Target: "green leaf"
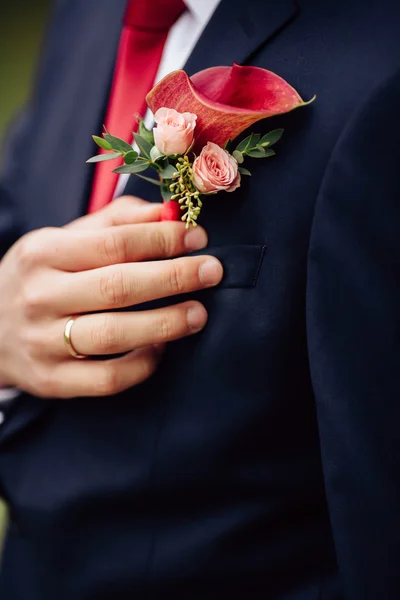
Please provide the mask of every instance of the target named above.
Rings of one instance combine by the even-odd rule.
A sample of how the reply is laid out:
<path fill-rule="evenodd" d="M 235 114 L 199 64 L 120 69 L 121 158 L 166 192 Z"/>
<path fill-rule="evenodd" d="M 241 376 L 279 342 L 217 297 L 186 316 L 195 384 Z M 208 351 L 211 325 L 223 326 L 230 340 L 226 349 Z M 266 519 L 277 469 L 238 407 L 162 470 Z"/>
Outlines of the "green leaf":
<path fill-rule="evenodd" d="M 251 134 L 250 147 L 254 148 L 253 147 L 257 146 L 261 138 L 261 134 L 257 134 L 253 133 Z"/>
<path fill-rule="evenodd" d="M 136 160 L 133 164 L 129 165 L 124 165 L 115 169 L 113 172 L 121 174 L 131 174 L 138 173 L 144 171 L 150 167 L 150 165 L 145 161 L 140 161 Z"/>
<path fill-rule="evenodd" d="M 106 154 L 100 154 L 96 156 L 92 157 L 85 162 L 89 163 L 94 163 L 101 162 L 114 159 L 119 157 L 120 155 L 119 153 L 113 152 L 112 153 Z"/>
<path fill-rule="evenodd" d="M 275 151 L 271 149 L 266 149 L 262 148 L 262 150 L 261 150 L 257 148 L 255 149 L 247 152 L 247 156 L 254 158 L 266 158 L 275 155 Z"/>
<path fill-rule="evenodd" d="M 177 174 L 177 170 L 173 165 L 169 164 L 159 173 L 159 174 L 162 179 L 171 179 Z"/>
<path fill-rule="evenodd" d="M 250 135 L 241 141 L 236 148 L 236 151 L 241 152 L 243 153 L 245 150 L 249 148 L 249 143 L 251 139 L 252 136 Z"/>
<path fill-rule="evenodd" d="M 276 129 L 264 135 L 260 141 L 260 145 L 263 146 L 271 146 L 278 142 L 282 136 L 283 135 L 284 129 Z"/>
<path fill-rule="evenodd" d="M 262 151 L 258 149 L 254 149 L 247 152 L 247 156 L 254 158 L 265 158 L 266 156 L 266 154 L 264 150 Z"/>
<path fill-rule="evenodd" d="M 262 151 L 258 149 L 255 149 L 247 152 L 247 156 L 251 157 L 252 158 L 265 158 L 266 156 L 266 154 L 264 150 Z"/>
<path fill-rule="evenodd" d="M 132 149 L 131 145 L 126 142 L 120 138 L 111 135 L 107 133 L 105 134 L 104 135 L 104 139 L 111 145 L 112 149 L 123 154 L 124 154 L 131 151 Z"/>
<path fill-rule="evenodd" d="M 138 131 L 139 135 L 143 138 L 153 146 L 154 146 L 154 135 L 152 130 L 148 130 L 145 125 L 143 119 L 140 119 L 139 124 L 139 129 Z"/>
<path fill-rule="evenodd" d="M 248 154 L 251 150 L 255 149 L 260 140 L 261 136 L 262 135 L 258 134 L 252 133 L 251 135 L 246 138 L 237 146 L 236 150 L 241 152 L 244 154 Z"/>
<path fill-rule="evenodd" d="M 239 164 L 242 164 L 244 162 L 244 158 L 242 152 L 235 150 L 232 154 L 232 155 L 236 160 Z"/>
<path fill-rule="evenodd" d="M 136 133 L 137 134 L 134 134 L 135 141 L 143 157 L 150 159 L 150 153 L 153 146 L 150 142 L 140 135 Z"/>
<path fill-rule="evenodd" d="M 243 167 L 239 167 L 239 172 L 243 175 L 251 176 L 251 172 L 247 170 L 247 169 Z"/>
<path fill-rule="evenodd" d="M 95 143 L 101 148 L 107 150 L 112 150 L 112 146 L 104 139 L 100 137 L 93 135 L 92 137 Z"/>
<path fill-rule="evenodd" d="M 142 179 L 155 185 L 160 187 L 161 185 L 161 181 L 156 180 L 153 178 L 148 177 L 135 173 L 136 176 Z"/>
<path fill-rule="evenodd" d="M 124 159 L 125 164 L 129 165 L 134 163 L 138 157 L 139 156 L 137 152 L 133 150 L 131 150 L 131 151 L 125 154 Z"/>
<path fill-rule="evenodd" d="M 252 133 L 250 137 L 249 143 L 249 147 L 246 153 L 256 148 L 260 140 L 261 136 L 262 135 L 258 134 Z"/>

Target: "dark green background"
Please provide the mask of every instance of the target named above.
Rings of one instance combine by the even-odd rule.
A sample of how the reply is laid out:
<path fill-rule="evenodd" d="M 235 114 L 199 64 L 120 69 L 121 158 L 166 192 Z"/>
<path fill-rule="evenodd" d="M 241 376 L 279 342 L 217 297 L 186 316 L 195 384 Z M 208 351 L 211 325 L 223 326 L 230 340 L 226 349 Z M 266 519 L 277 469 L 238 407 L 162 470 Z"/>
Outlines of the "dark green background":
<path fill-rule="evenodd" d="M 0 0 L 0 157 L 4 148 L 5 136 L 8 127 L 15 114 L 28 99 L 35 72 L 37 60 L 44 34 L 50 8 L 51 0 Z M 5 515 L 4 507 L 0 504 L 0 547 Z"/>
<path fill-rule="evenodd" d="M 43 37 L 50 6 L 52 0 L 1 0 L 0 5 L 0 141 L 2 146 L 4 137 L 7 126 L 15 113 L 26 100 L 29 94 L 31 83 L 34 76 L 38 54 Z"/>

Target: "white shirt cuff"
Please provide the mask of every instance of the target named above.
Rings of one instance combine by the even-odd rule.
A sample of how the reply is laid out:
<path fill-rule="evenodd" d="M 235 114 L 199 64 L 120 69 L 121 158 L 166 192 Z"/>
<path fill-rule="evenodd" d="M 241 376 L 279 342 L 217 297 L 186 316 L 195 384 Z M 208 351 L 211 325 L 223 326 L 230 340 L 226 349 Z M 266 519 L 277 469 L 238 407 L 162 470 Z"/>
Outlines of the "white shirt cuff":
<path fill-rule="evenodd" d="M 14 388 L 2 388 L 4 389 L 0 389 L 0 403 L 12 400 L 16 398 L 20 395 L 20 391 L 18 389 Z"/>

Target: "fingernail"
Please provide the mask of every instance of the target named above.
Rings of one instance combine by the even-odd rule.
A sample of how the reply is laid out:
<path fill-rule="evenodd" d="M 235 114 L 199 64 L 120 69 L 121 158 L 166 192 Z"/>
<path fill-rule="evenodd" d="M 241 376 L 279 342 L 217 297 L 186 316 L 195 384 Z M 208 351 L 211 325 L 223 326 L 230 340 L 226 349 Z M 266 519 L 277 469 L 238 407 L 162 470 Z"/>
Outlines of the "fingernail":
<path fill-rule="evenodd" d="M 221 264 L 218 260 L 214 259 L 209 259 L 201 265 L 199 269 L 199 276 L 200 280 L 204 285 L 209 286 L 217 285 L 221 281 L 223 274 L 223 269 Z"/>
<path fill-rule="evenodd" d="M 186 235 L 184 241 L 185 248 L 189 251 L 193 251 L 202 249 L 206 247 L 207 243 L 207 234 L 203 229 L 199 228 L 192 228 Z"/>
<path fill-rule="evenodd" d="M 207 313 L 203 306 L 199 304 L 190 307 L 187 314 L 187 319 L 189 328 L 194 332 L 199 331 L 203 328 L 206 323 L 207 319 Z"/>

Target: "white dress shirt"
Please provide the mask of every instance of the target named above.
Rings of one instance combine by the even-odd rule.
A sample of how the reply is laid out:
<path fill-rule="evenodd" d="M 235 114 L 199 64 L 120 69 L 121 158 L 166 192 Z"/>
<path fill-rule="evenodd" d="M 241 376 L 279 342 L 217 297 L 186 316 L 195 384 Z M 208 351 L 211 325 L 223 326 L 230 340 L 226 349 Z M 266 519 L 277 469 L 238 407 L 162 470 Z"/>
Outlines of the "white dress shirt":
<path fill-rule="evenodd" d="M 158 71 L 156 76 L 155 83 L 158 82 L 169 73 L 182 68 L 186 62 L 214 12 L 221 0 L 183 0 L 188 8 L 181 16 L 170 30 L 163 52 Z M 114 196 L 115 197 L 122 195 L 128 181 L 129 175 L 120 175 Z M 151 128 L 153 124 L 153 116 L 150 110 L 147 110 L 144 118 L 144 122 L 147 128 Z M 133 148 L 138 152 L 138 148 L 133 143 Z"/>
<path fill-rule="evenodd" d="M 171 29 L 168 35 L 156 77 L 156 83 L 169 73 L 183 67 L 190 55 L 211 17 L 221 0 L 184 0 L 187 8 Z M 6 389 L 0 389 L 0 403 L 14 399 L 19 395 L 18 390 L 11 388 Z M 129 175 L 120 175 L 114 197 L 119 196 L 124 192 Z M 144 118 L 145 125 L 149 128 L 153 125 L 153 116 L 149 109 Z M 0 426 L 4 421 L 4 413 L 0 411 Z"/>

